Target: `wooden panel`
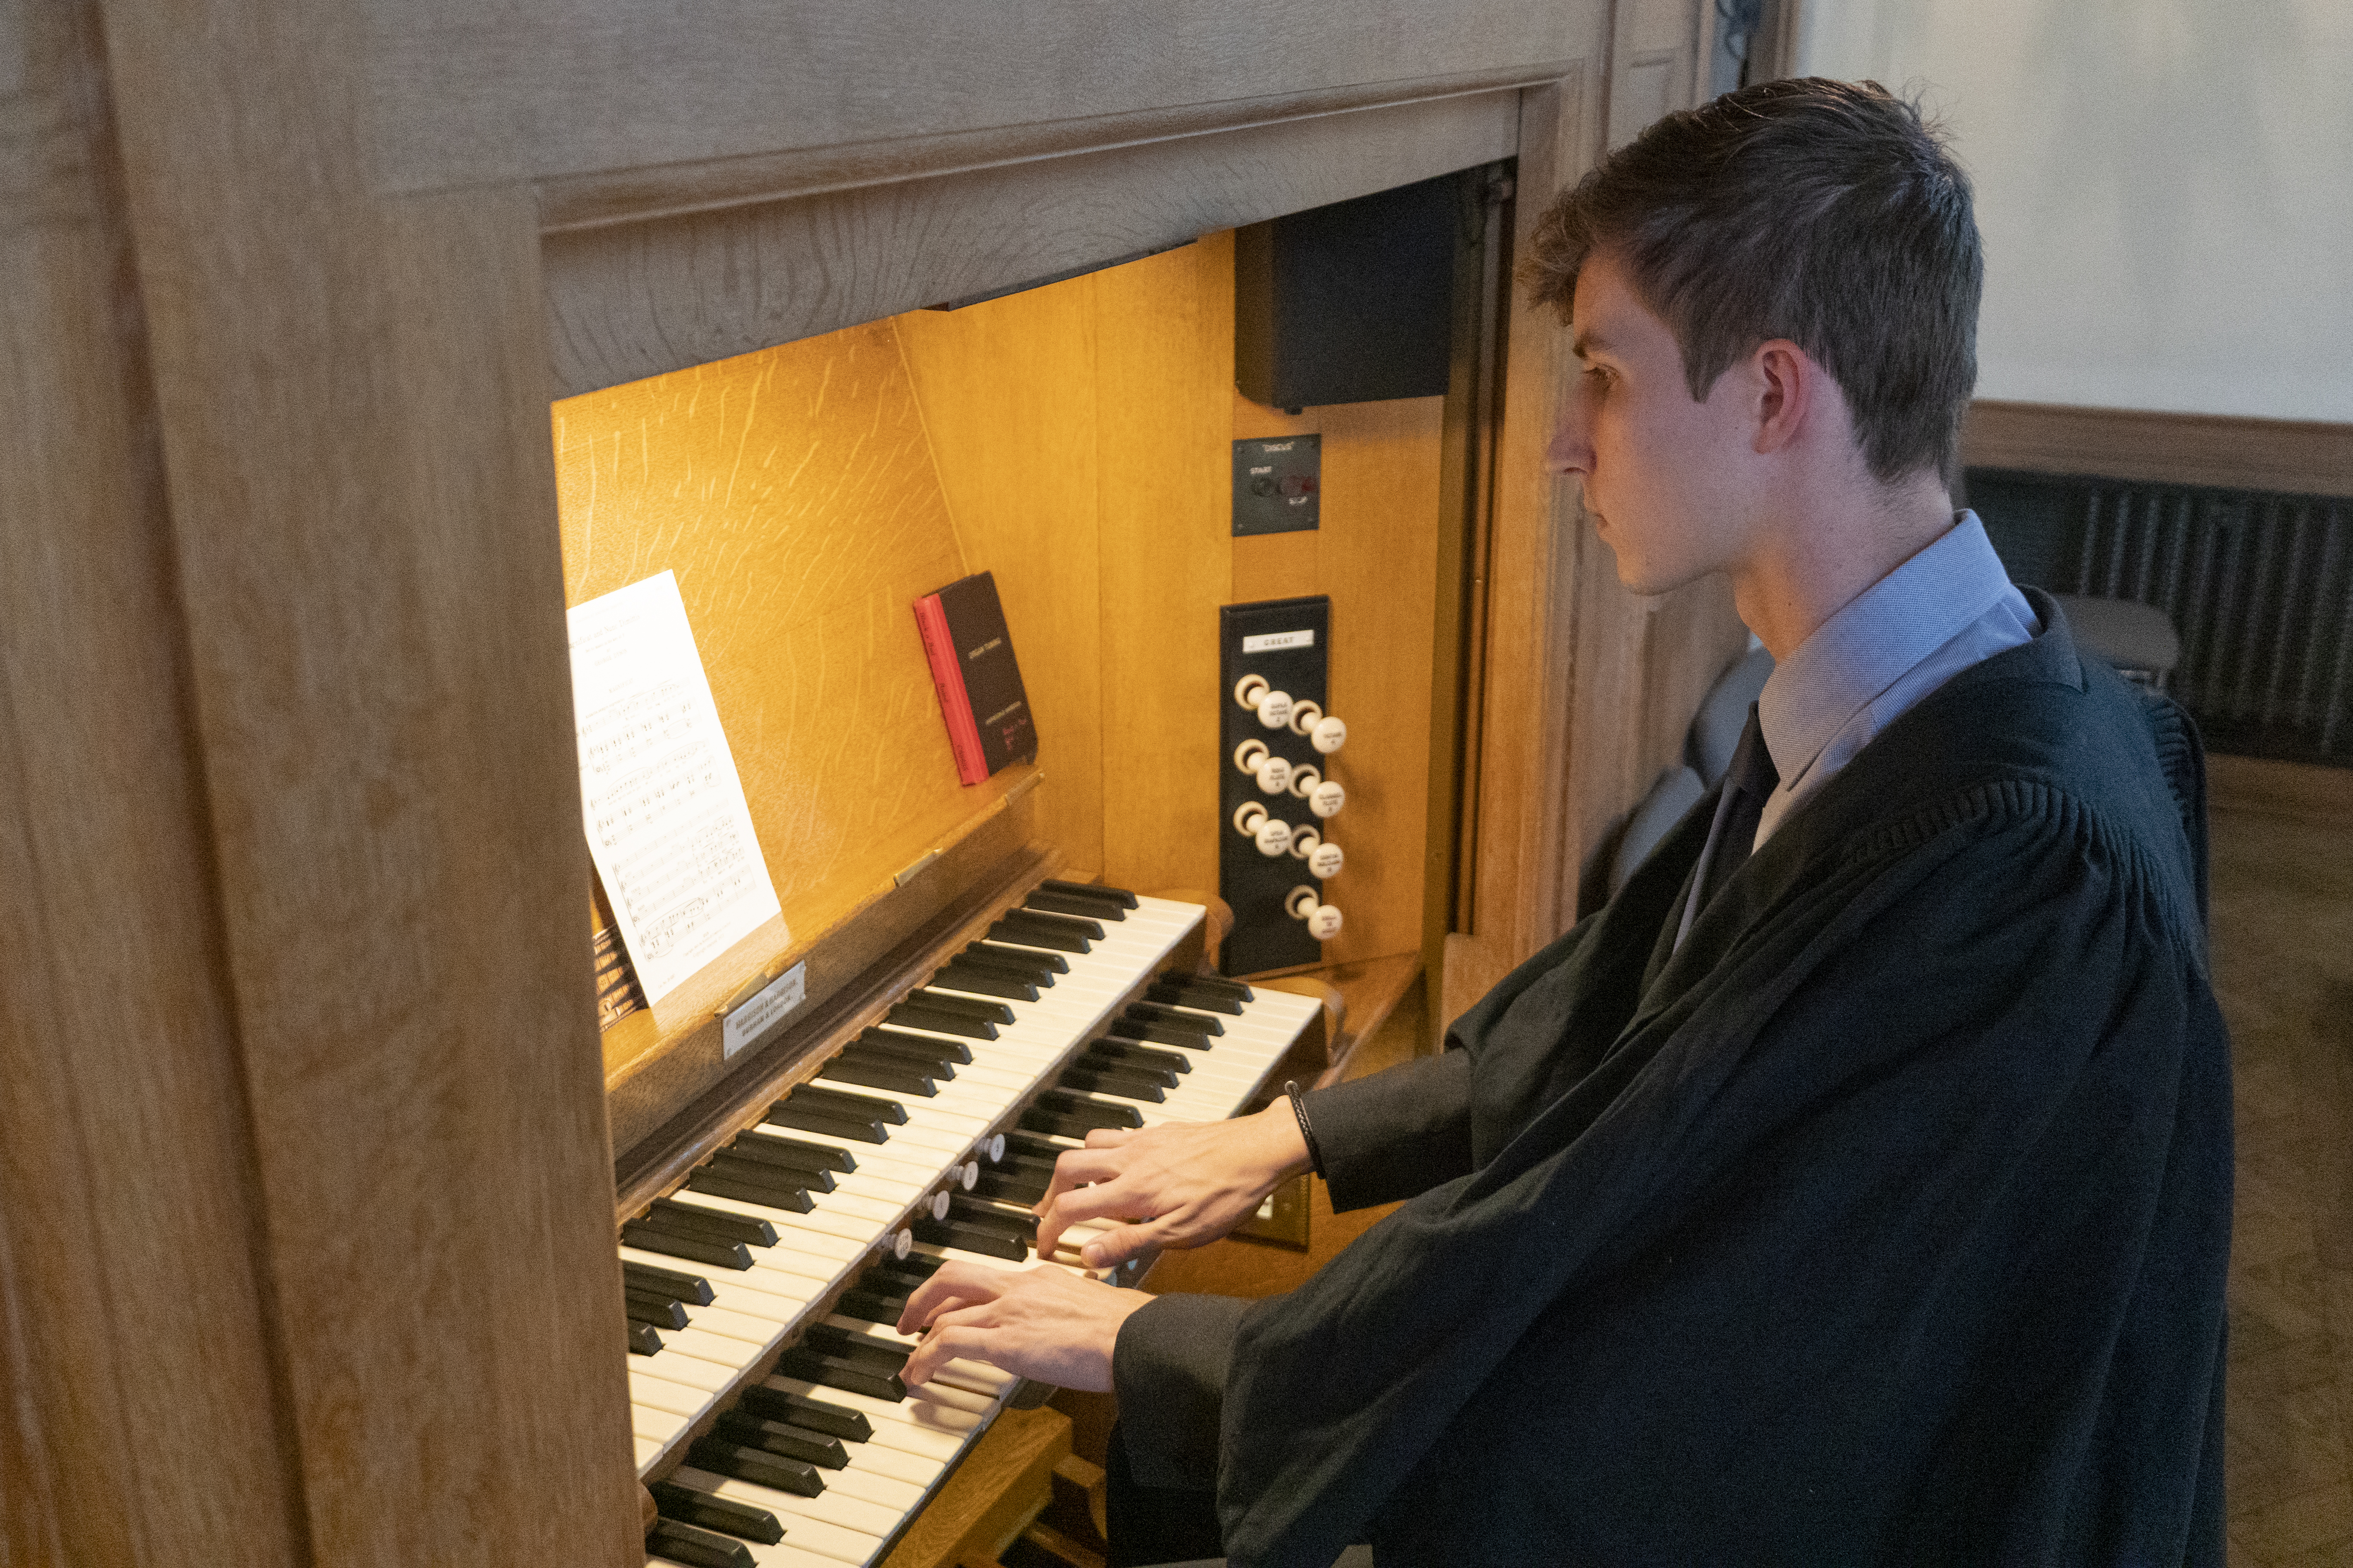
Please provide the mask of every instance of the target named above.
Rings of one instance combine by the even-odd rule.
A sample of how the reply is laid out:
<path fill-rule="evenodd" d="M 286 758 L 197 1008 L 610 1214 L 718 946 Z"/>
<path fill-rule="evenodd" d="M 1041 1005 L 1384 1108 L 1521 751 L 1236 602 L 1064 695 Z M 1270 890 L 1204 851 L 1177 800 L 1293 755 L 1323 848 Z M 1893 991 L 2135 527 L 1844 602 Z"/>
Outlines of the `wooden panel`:
<path fill-rule="evenodd" d="M 489 9 L 464 0 L 370 0 L 376 153 L 394 185 L 406 189 L 654 166 L 1115 116 L 1191 105 L 1237 105 L 1352 85 L 1382 85 L 1402 98 L 1417 80 L 1512 71 L 1521 82 L 1557 74 L 1551 63 L 1587 54 L 1599 39 L 1598 0 L 1470 0 L 1436 9 L 1411 0 L 1307 0 L 1276 8 L 1225 0 L 1122 9 L 1116 22 L 1049 0 L 1015 0 L 974 11 L 903 0 L 820 0 L 781 9 L 760 0 L 707 0 L 691 7 L 612 0 L 518 0 Z"/>
<path fill-rule="evenodd" d="M 103 1568 L 227 1562 L 281 1568 L 309 1562 L 300 1499 L 280 1458 L 284 1424 L 271 1352 L 264 1247 L 192 737 L 153 402 L 119 197 L 95 17 L 86 6 L 0 3 L 0 421 L 11 437 L 0 479 L 0 1563 Z"/>
<path fill-rule="evenodd" d="M 1008 780 L 967 789 L 958 784 L 912 604 L 965 573 L 897 338 L 887 321 L 564 401 L 553 409 L 566 603 L 576 604 L 667 569 L 675 573 L 770 874 L 797 944 L 814 939 L 991 801 Z"/>
<path fill-rule="evenodd" d="M 576 791 L 530 194 L 498 188 L 390 205 L 368 195 L 350 9 L 225 1 L 195 27 L 177 11 L 109 5 L 106 37 L 157 388 L 189 688 L 249 1121 L 268 1286 L 261 1316 L 290 1431 L 274 1455 L 300 1489 L 312 1564 L 633 1564 L 639 1559 L 590 963 L 579 923 L 589 892 Z"/>
<path fill-rule="evenodd" d="M 543 247 L 556 384 L 563 393 L 585 392 L 1182 242 L 1242 223 L 1362 195 L 1511 154 L 1518 95 L 1508 90 L 1319 118 L 931 179 L 898 183 L 682 218 L 550 235 Z"/>
<path fill-rule="evenodd" d="M 1617 0 L 1612 34 L 1608 141 L 1612 148 L 1622 145 L 1663 114 L 1690 106 L 1702 94 L 1704 77 L 1701 48 L 1712 37 L 1711 22 L 1715 0 Z"/>
<path fill-rule="evenodd" d="M 1965 465 L 2098 476 L 2115 479 L 2353 497 L 2353 425 L 1988 401 L 1973 403 L 1963 433 L 1962 456 Z"/>
<path fill-rule="evenodd" d="M 1318 592 L 1332 596 L 1331 709 L 1349 724 L 1349 741 L 1325 770 L 1348 790 L 1348 803 L 1328 834 L 1346 853 L 1345 869 L 1324 890 L 1346 917 L 1341 935 L 1324 946 L 1327 962 L 1341 963 L 1417 951 L 1420 947 L 1434 647 L 1443 399 L 1433 397 L 1314 407 L 1294 417 L 1234 394 L 1234 439 L 1315 432 L 1322 435 L 1323 499 L 1317 531 L 1235 540 L 1232 598 L 1239 602 Z"/>
<path fill-rule="evenodd" d="M 1105 879 L 1134 888 L 1216 888 L 1218 730 L 1211 718 L 1218 683 L 1217 612 L 1232 584 L 1229 514 L 1233 309 L 1231 236 L 1219 233 L 1190 247 L 1100 275 L 1100 506 L 1104 685 Z"/>
<path fill-rule="evenodd" d="M 951 312 L 916 311 L 894 320 L 965 561 L 971 569 L 994 572 L 1037 722 L 1040 767 L 1049 773 L 1051 806 L 1041 825 L 1072 868 L 1088 874 L 1103 866 L 1102 626 L 1099 595 L 1096 279 L 1083 278 Z"/>

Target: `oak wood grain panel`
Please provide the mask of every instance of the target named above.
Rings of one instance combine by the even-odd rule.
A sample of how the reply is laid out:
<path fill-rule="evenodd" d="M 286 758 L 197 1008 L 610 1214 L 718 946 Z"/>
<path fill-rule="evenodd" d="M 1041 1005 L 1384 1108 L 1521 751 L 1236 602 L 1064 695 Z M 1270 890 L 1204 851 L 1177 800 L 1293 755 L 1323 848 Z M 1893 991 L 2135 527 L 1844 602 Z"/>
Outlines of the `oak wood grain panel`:
<path fill-rule="evenodd" d="M 1099 275 L 1099 550 L 1101 558 L 1105 805 L 1103 880 L 1131 888 L 1216 887 L 1219 743 L 1214 705 L 1219 700 L 1218 612 L 1231 584 L 1229 491 L 1233 316 L 1231 235 L 1220 232 L 1183 249 Z"/>
<path fill-rule="evenodd" d="M 1103 764 L 1098 443 L 1098 346 L 1096 279 L 1085 277 L 949 312 L 914 311 L 894 319 L 956 533 L 969 569 L 993 571 L 1038 726 L 1040 767 L 1049 772 L 1051 809 L 1041 816 L 1041 828 L 1076 868 L 1103 866 L 1105 782 Z"/>
<path fill-rule="evenodd" d="M 966 571 L 893 329 L 884 321 L 564 401 L 553 409 L 566 603 L 575 605 L 668 569 L 675 574 L 771 878 L 796 942 L 816 939 L 1003 790 L 1005 777 L 969 789 L 959 784 L 912 605 Z"/>
<path fill-rule="evenodd" d="M 1411 82 L 1577 58 L 1598 42 L 1598 0 L 1467 0 L 1438 9 L 1409 0 L 1308 0 L 1275 8 L 1227 0 L 1132 7 L 1017 0 L 973 11 L 906 0 L 820 0 L 782 8 L 755 0 L 634 4 L 622 0 L 516 0 L 491 8 L 459 0 L 369 0 L 369 66 L 376 159 L 392 186 L 404 190 L 650 166 L 1244 100 L 1353 85 Z"/>
<path fill-rule="evenodd" d="M 202 795 L 185 709 L 185 677 L 156 431 L 93 8 L 0 3 L 0 421 L 11 437 L 0 479 L 0 1562 L 111 1568 L 230 1561 L 282 1568 L 307 1562 L 299 1490 L 285 1461 L 250 1141 L 216 921 Z"/>
<path fill-rule="evenodd" d="M 371 195 L 353 8 L 224 0 L 195 28 L 176 11 L 108 4 L 105 26 L 161 416 L 195 724 L 259 1185 L 277 1346 L 312 1563 L 386 1565 L 478 1560 L 570 1567 L 639 1561 L 591 969 L 578 916 L 589 895 L 577 800 L 533 207 L 527 191 L 490 189 L 403 203 Z"/>
<path fill-rule="evenodd" d="M 1508 89 L 1556 78 L 1560 63 L 1498 67 L 1448 76 L 1368 83 L 1082 118 L 776 151 L 707 161 L 557 176 L 538 181 L 543 230 L 549 232 L 642 221 L 898 181 L 955 174 L 1343 112 Z"/>
<path fill-rule="evenodd" d="M 1962 461 L 1968 466 L 2005 468 L 2116 479 L 2353 497 L 2353 425 L 1978 400 L 1972 404 L 1962 434 Z"/>
<path fill-rule="evenodd" d="M 1233 226 L 1377 191 L 1510 154 L 1516 133 L 1516 93 L 1502 91 L 1341 114 L 670 219 L 547 236 L 543 250 L 556 388 L 582 393 L 1175 244 Z"/>
<path fill-rule="evenodd" d="M 1345 868 L 1324 889 L 1345 916 L 1341 935 L 1324 945 L 1326 963 L 1345 963 L 1419 950 L 1421 938 L 1436 600 L 1443 398 L 1431 397 L 1322 406 L 1292 416 L 1234 394 L 1234 439 L 1315 432 L 1322 435 L 1323 497 L 1317 531 L 1234 541 L 1234 597 L 1236 603 L 1302 593 L 1326 593 L 1332 599 L 1330 710 L 1349 723 L 1349 742 L 1324 768 L 1348 791 L 1347 805 L 1324 828 L 1346 854 Z"/>

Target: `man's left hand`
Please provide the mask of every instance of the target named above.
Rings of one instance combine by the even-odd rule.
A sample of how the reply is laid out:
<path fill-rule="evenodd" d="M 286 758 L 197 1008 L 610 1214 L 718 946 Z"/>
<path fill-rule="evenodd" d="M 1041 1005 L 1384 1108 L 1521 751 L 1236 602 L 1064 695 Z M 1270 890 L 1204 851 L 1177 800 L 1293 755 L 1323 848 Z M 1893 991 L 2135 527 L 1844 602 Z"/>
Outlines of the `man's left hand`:
<path fill-rule="evenodd" d="M 1016 1272 L 948 1261 L 911 1295 L 897 1329 L 906 1335 L 928 1329 L 901 1376 L 910 1389 L 923 1383 L 950 1359 L 966 1358 L 1057 1386 L 1099 1392 L 1112 1389 L 1112 1362 L 1118 1331 L 1125 1318 L 1153 1299 L 1140 1290 L 1113 1288 L 1047 1265 Z"/>

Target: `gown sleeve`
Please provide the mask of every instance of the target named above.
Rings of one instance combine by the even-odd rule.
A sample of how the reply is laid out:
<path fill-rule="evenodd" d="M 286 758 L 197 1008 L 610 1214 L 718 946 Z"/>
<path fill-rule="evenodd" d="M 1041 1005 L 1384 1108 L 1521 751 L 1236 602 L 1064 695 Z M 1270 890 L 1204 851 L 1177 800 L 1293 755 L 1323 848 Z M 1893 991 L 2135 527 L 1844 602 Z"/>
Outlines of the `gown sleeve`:
<path fill-rule="evenodd" d="M 1465 1051 L 1451 1050 L 1437 1057 L 1419 1058 L 1363 1078 L 1306 1093 L 1302 1098 L 1315 1135 L 1333 1209 L 1341 1212 L 1409 1198 L 1469 1172 L 1473 1166 L 1471 1058 Z"/>

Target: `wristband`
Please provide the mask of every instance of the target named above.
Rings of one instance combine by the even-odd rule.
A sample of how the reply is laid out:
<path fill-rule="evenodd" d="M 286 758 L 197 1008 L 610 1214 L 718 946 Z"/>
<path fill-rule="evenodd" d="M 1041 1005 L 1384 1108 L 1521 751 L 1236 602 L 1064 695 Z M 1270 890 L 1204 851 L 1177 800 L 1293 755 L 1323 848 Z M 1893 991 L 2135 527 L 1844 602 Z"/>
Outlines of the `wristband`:
<path fill-rule="evenodd" d="M 1295 1115 L 1309 1157 L 1312 1170 L 1321 1179 L 1324 1174 L 1319 1146 L 1303 1104 L 1302 1092 L 1296 1080 L 1287 1080 L 1283 1087 Z"/>

